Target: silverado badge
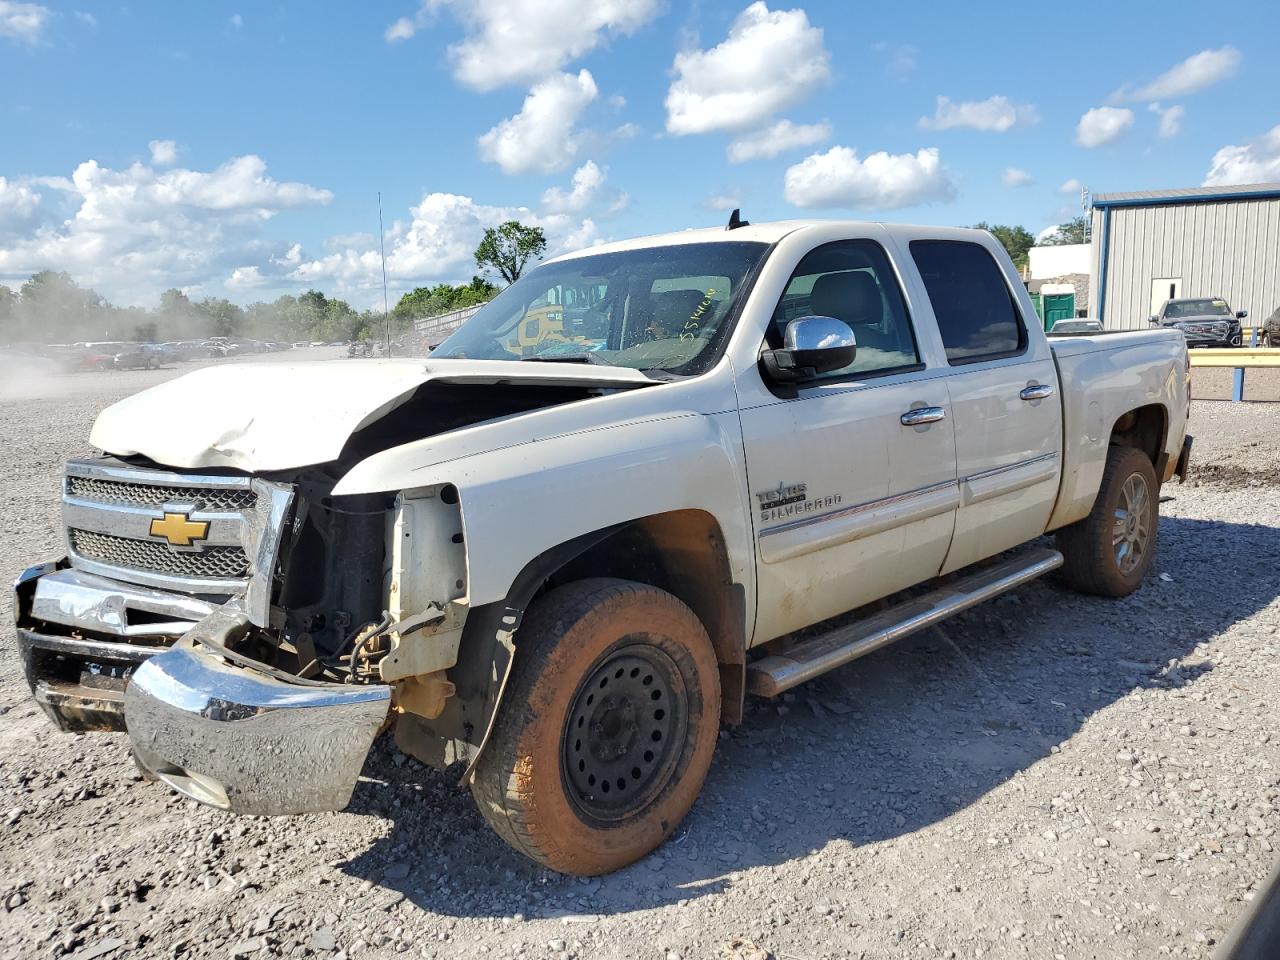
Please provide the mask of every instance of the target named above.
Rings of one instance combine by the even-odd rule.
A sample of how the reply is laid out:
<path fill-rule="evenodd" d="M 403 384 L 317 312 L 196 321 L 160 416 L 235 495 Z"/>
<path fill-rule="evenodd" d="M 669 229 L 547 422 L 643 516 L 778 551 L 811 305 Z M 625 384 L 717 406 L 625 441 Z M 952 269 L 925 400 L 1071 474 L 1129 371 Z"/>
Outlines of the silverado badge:
<path fill-rule="evenodd" d="M 165 539 L 172 546 L 192 546 L 195 542 L 207 539 L 210 523 L 206 521 L 192 521 L 188 514 L 165 512 L 162 518 L 153 519 L 148 530 L 151 536 Z"/>

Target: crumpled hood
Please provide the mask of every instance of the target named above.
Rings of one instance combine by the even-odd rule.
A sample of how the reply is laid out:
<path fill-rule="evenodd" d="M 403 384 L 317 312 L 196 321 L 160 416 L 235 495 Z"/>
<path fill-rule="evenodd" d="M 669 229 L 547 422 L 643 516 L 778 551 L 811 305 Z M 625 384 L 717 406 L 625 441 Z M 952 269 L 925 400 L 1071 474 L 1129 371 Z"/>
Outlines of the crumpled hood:
<path fill-rule="evenodd" d="M 160 464 L 177 468 L 229 468 L 252 472 L 276 471 L 337 459 L 350 436 L 407 400 L 421 385 L 434 380 L 454 383 L 632 387 L 656 383 L 637 370 L 627 368 L 532 362 L 443 359 L 394 359 L 268 363 L 250 362 L 222 364 L 197 370 L 146 390 L 106 408 L 96 420 L 89 439 L 95 447 L 119 456 L 141 454 Z"/>

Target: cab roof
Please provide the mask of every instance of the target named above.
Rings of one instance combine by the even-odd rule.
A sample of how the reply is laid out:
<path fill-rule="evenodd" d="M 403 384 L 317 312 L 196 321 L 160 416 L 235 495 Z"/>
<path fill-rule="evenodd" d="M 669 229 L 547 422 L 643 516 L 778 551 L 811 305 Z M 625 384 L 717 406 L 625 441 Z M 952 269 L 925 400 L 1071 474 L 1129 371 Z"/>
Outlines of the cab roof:
<path fill-rule="evenodd" d="M 966 239 L 985 232 L 968 228 L 942 227 L 913 227 L 909 225 L 889 224 L 873 221 L 810 218 L 747 224 L 730 230 L 723 226 L 699 228 L 610 242 L 573 251 L 550 259 L 545 262 L 558 262 L 591 255 L 672 245 L 713 242 L 756 242 L 772 244 L 795 232 L 808 228 L 847 225 L 851 228 L 865 229 L 870 226 L 882 227 L 892 234 L 899 230 L 914 234 L 923 229 L 942 238 Z"/>

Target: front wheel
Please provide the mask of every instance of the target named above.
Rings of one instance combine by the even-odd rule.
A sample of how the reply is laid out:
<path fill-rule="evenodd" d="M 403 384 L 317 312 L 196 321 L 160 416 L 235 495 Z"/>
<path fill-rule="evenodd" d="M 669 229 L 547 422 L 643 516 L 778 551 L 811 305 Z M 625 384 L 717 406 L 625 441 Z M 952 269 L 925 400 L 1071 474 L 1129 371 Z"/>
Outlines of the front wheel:
<path fill-rule="evenodd" d="M 1151 458 L 1134 447 L 1112 446 L 1109 451 L 1097 499 L 1089 516 L 1058 531 L 1057 544 L 1064 556 L 1063 577 L 1071 587 L 1082 592 L 1111 597 L 1125 597 L 1141 585 L 1152 563 L 1157 542 L 1159 488 Z"/>
<path fill-rule="evenodd" d="M 705 628 L 689 608 L 671 594 L 646 584 L 604 578 L 579 581 L 553 590 L 533 605 L 518 633 L 515 667 L 493 736 L 476 769 L 471 791 L 486 820 L 508 844 L 541 864 L 564 873 L 592 875 L 613 871 L 645 856 L 669 837 L 694 803 L 707 773 L 718 735 L 720 704 L 718 664 Z"/>

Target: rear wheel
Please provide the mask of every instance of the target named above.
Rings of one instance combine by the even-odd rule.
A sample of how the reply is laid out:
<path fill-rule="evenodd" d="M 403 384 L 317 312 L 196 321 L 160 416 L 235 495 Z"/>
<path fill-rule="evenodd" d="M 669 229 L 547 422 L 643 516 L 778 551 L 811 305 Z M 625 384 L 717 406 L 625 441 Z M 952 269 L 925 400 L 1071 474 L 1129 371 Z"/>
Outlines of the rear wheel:
<path fill-rule="evenodd" d="M 1109 451 L 1098 496 L 1088 517 L 1059 531 L 1056 539 L 1064 557 L 1063 576 L 1070 586 L 1083 592 L 1110 597 L 1126 596 L 1142 584 L 1153 560 L 1158 534 L 1158 485 L 1151 459 L 1144 452 L 1132 447 L 1112 446 Z"/>
<path fill-rule="evenodd" d="M 492 739 L 478 764 L 471 790 L 480 810 L 499 835 L 518 851 L 559 872 L 589 875 L 617 870 L 656 849 L 675 829 L 696 800 L 711 760 L 719 728 L 720 696 L 717 661 L 705 629 L 690 609 L 669 593 L 642 583 L 594 578 L 552 590 L 532 607 L 519 632 L 516 665 Z"/>

